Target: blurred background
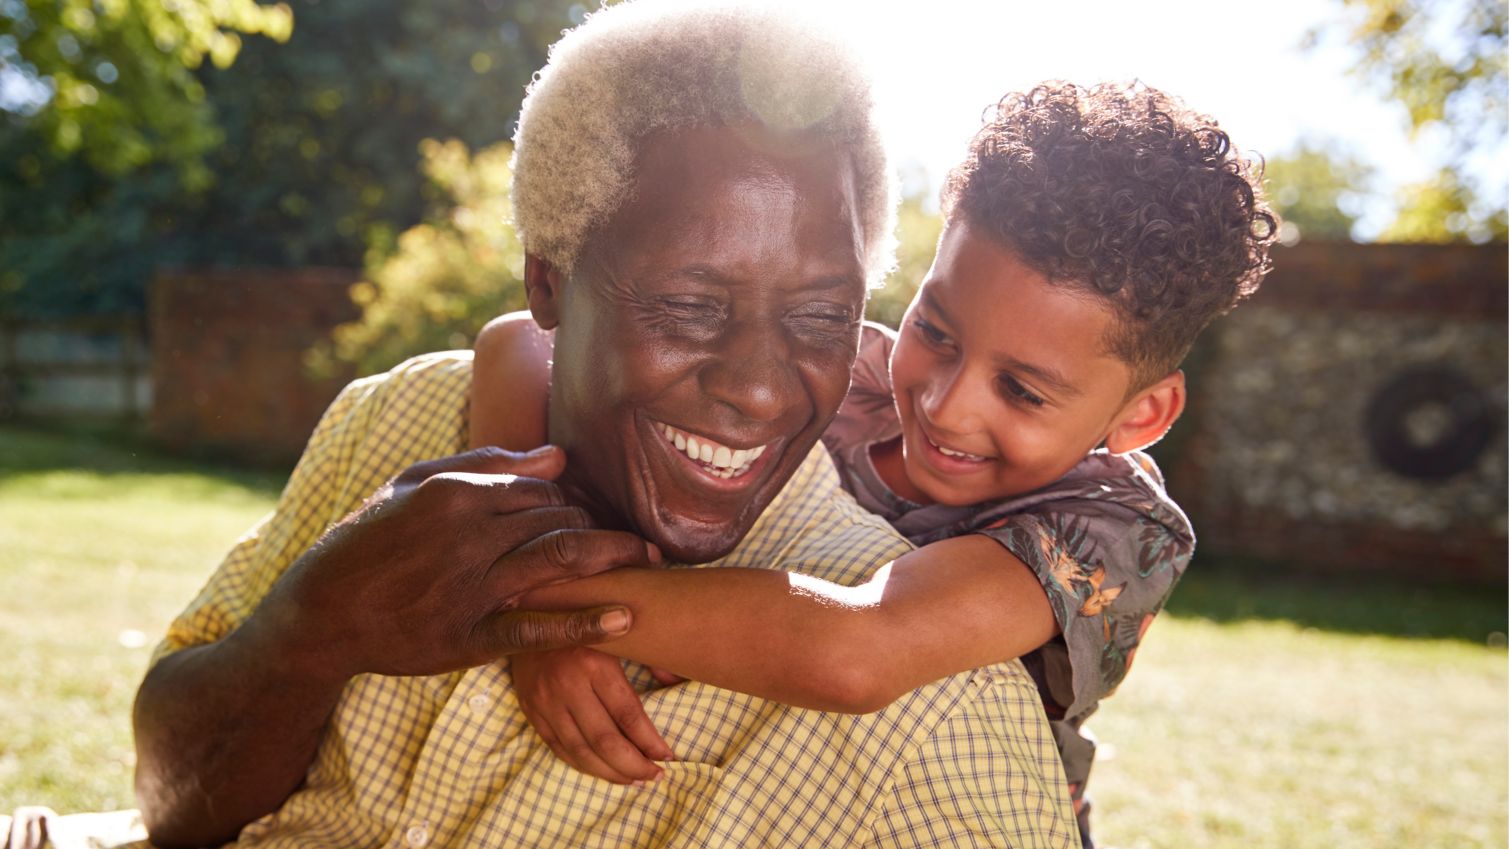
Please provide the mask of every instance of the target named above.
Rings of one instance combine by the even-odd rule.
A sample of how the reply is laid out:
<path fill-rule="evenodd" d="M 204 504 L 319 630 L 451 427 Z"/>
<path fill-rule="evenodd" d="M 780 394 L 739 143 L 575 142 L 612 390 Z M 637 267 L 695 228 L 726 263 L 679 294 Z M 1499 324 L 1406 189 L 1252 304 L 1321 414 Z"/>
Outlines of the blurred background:
<path fill-rule="evenodd" d="M 880 83 L 903 191 L 899 267 L 870 304 L 871 317 L 894 325 L 929 264 L 939 231 L 936 190 L 989 104 L 1042 79 L 1141 79 L 1216 117 L 1243 150 L 1266 160 L 1270 194 L 1286 219 L 1273 273 L 1253 300 L 1212 327 L 1190 359 L 1191 410 L 1155 452 L 1201 536 L 1195 563 L 1143 650 L 1128 685 L 1093 724 L 1108 743 L 1091 787 L 1110 843 L 1125 846 L 1505 846 L 1509 841 L 1509 673 L 1506 667 L 1506 398 L 1509 394 L 1509 275 L 1505 242 L 1509 177 L 1509 67 L 1502 0 L 1272 0 L 1216 14 L 1203 2 L 1020 4 L 957 0 L 886 4 L 833 0 L 822 5 L 867 53 Z M 522 305 L 522 251 L 508 223 L 509 140 L 524 87 L 557 36 L 596 6 L 559 0 L 50 0 L 0 0 L 0 599 L 0 811 L 25 803 L 74 810 L 130 807 L 129 702 L 153 642 L 235 537 L 267 509 L 321 410 L 345 381 L 431 349 L 466 347 L 486 319 Z"/>

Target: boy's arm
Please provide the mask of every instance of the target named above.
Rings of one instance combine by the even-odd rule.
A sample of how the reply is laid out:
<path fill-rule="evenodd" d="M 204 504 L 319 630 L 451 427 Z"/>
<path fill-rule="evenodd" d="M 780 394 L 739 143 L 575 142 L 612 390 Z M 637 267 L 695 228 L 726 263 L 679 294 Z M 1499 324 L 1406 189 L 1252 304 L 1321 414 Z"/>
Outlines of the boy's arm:
<path fill-rule="evenodd" d="M 534 607 L 581 607 L 606 603 L 622 604 L 633 609 L 635 629 L 604 649 L 615 655 L 657 666 L 696 680 L 801 707 L 852 713 L 874 712 L 917 686 L 958 672 L 1020 656 L 1053 638 L 1058 626 L 1036 575 L 994 540 L 973 534 L 934 543 L 900 558 L 862 586 L 848 587 L 780 571 L 722 568 L 653 570 L 625 569 L 532 592 L 525 602 Z"/>
<path fill-rule="evenodd" d="M 470 448 L 493 445 L 516 451 L 526 451 L 545 444 L 547 437 L 547 407 L 554 332 L 541 329 L 526 310 L 502 315 L 490 321 L 479 334 L 474 346 L 474 359 L 470 400 Z"/>

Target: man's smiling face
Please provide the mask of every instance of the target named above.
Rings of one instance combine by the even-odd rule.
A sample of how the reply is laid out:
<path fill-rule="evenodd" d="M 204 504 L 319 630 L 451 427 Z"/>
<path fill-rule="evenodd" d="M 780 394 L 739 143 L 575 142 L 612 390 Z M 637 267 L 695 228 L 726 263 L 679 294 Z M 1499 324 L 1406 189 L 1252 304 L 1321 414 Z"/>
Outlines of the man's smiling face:
<path fill-rule="evenodd" d="M 702 562 L 723 556 L 737 544 L 813 447 L 847 390 L 865 294 L 865 258 L 849 156 L 826 145 L 802 151 L 745 127 L 670 132 L 643 142 L 634 195 L 592 239 L 569 279 L 533 270 L 531 305 L 546 324 L 557 322 L 550 407 L 550 439 L 567 450 L 566 484 L 583 495 L 600 522 L 637 530 L 678 561 Z"/>

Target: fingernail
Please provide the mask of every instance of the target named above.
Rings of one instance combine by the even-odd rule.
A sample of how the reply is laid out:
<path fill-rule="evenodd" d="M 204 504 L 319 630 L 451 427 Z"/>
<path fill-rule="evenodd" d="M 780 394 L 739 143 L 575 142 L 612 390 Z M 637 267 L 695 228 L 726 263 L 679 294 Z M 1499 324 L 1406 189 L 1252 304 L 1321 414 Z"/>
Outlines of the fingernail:
<path fill-rule="evenodd" d="M 535 457 L 544 455 L 554 450 L 554 445 L 546 444 L 532 449 L 525 453 L 525 457 Z"/>
<path fill-rule="evenodd" d="M 649 559 L 653 563 L 659 563 L 663 562 L 663 554 L 659 548 L 654 543 L 646 541 Z"/>
<path fill-rule="evenodd" d="M 607 612 L 600 617 L 599 624 L 604 631 L 613 635 L 620 635 L 628 632 L 631 622 L 630 612 L 623 608 L 617 608 Z"/>

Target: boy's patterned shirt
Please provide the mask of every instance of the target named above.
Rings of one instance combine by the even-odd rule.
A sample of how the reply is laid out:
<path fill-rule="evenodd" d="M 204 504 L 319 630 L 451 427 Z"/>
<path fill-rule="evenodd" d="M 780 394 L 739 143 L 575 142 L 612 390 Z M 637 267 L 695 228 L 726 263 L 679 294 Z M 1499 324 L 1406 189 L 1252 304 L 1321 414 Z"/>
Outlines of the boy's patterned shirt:
<path fill-rule="evenodd" d="M 966 533 L 982 533 L 992 537 L 1035 572 L 1048 597 L 1063 634 L 1023 659 L 1040 687 L 1045 708 L 1054 722 L 1070 784 L 1082 784 L 1088 774 L 1094 744 L 1079 732 L 1080 725 L 1125 677 L 1140 640 L 1189 562 L 1196 541 L 1188 519 L 1165 492 L 1162 477 L 1151 458 L 1140 452 L 1118 457 L 1103 451 L 1092 452 L 1064 477 L 1034 492 L 972 506 L 918 505 L 895 495 L 880 479 L 870 459 L 870 447 L 900 436 L 888 366 L 895 333 L 881 326 L 866 323 L 849 396 L 824 436 L 844 485 L 864 508 L 882 516 L 917 546 Z"/>
<path fill-rule="evenodd" d="M 664 764 L 666 777 L 645 787 L 621 786 L 578 773 L 556 758 L 523 719 L 505 662 L 428 678 L 361 675 L 348 684 L 305 781 L 279 810 L 245 827 L 236 846 L 420 847 L 831 846 L 1078 846 L 1077 836 L 1054 741 L 1031 680 L 1021 664 L 1012 661 L 929 683 L 875 714 L 856 716 L 802 710 L 693 682 L 658 689 L 644 666 L 627 667 L 649 716 L 682 759 Z M 378 486 L 410 464 L 466 449 L 471 359 L 464 353 L 425 356 L 346 388 L 323 417 L 273 514 L 238 543 L 195 601 L 174 622 L 157 655 L 220 639 L 245 619 L 288 565 Z M 818 447 L 733 553 L 715 565 L 785 569 L 854 585 L 909 548 L 892 530 L 843 493 L 826 453 Z"/>

